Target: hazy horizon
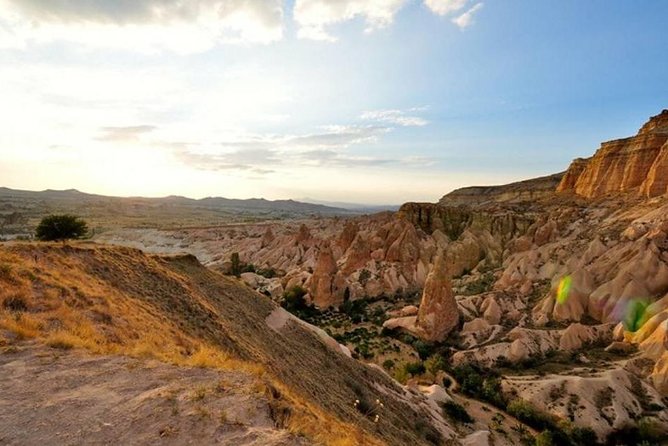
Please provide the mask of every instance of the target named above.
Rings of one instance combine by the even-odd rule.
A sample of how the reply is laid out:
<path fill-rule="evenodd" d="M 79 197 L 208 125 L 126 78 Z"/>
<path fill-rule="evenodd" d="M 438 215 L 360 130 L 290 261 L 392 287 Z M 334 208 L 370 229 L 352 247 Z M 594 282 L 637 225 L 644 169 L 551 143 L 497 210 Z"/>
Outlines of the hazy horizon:
<path fill-rule="evenodd" d="M 390 205 L 411 201 L 435 201 L 451 190 L 464 186 L 501 184 L 564 171 L 573 158 L 591 156 L 601 141 L 633 135 L 646 120 L 666 107 L 668 64 L 663 51 L 663 20 L 668 14 L 668 3 L 649 3 L 640 8 L 633 1 L 563 1 L 556 7 L 547 2 L 452 0 L 329 1 L 325 0 L 200 0 L 187 3 L 152 0 L 117 2 L 109 0 L 58 2 L 43 0 L 0 0 L 0 94 L 3 99 L 3 130 L 0 134 L 0 186 L 26 190 L 73 189 L 102 195 L 160 197 L 166 196 L 286 199 Z"/>

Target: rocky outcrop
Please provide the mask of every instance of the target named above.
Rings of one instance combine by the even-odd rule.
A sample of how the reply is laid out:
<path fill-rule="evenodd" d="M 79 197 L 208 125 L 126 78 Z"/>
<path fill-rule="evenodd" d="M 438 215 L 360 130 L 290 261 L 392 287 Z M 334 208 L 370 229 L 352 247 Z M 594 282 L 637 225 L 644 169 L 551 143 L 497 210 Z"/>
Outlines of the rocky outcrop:
<path fill-rule="evenodd" d="M 561 172 L 556 174 L 499 186 L 475 186 L 458 189 L 442 197 L 438 204 L 443 206 L 464 205 L 483 205 L 495 203 L 515 203 L 527 201 L 534 201 L 546 197 L 552 196 L 565 173 Z"/>
<path fill-rule="evenodd" d="M 666 194 L 668 183 L 668 110 L 664 110 L 661 114 L 653 117 L 642 127 L 636 136 L 603 143 L 593 157 L 587 160 L 575 160 L 557 188 L 557 192 L 572 192 L 583 197 L 594 198 L 610 193 L 629 192 L 649 198 Z"/>
<path fill-rule="evenodd" d="M 319 308 L 324 309 L 331 307 L 336 307 L 342 304 L 344 300 L 345 290 L 345 281 L 341 276 L 337 274 L 338 270 L 331 248 L 329 244 L 325 244 L 320 250 L 317 259 L 315 269 L 308 285 L 313 303 Z"/>
<path fill-rule="evenodd" d="M 428 276 L 426 281 L 418 314 L 416 324 L 419 333 L 423 339 L 434 342 L 443 341 L 447 336 L 459 324 L 459 314 L 456 302 L 454 298 L 445 256 L 442 252 L 437 258 Z"/>

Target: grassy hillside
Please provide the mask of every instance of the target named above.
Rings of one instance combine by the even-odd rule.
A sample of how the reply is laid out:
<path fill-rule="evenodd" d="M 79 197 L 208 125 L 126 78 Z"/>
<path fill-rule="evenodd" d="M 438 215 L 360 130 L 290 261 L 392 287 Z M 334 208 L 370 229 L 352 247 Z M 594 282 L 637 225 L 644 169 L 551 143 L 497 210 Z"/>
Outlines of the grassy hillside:
<path fill-rule="evenodd" d="M 367 444 L 431 444 L 441 435 L 425 420 L 429 417 L 404 397 L 404 391 L 382 373 L 354 361 L 328 347 L 310 330 L 290 321 L 280 332 L 270 328 L 265 320 L 276 308 L 271 301 L 230 279 L 205 268 L 192 256 L 166 257 L 149 256 L 137 250 L 88 244 L 26 244 L 0 245 L 0 328 L 5 331 L 5 345 L 14 339 L 35 338 L 55 348 L 81 347 L 92 352 L 154 358 L 172 364 L 242 370 L 262 377 L 273 400 L 277 417 L 286 428 L 324 444 L 340 445 Z M 371 407 L 380 399 L 385 406 L 371 417 L 353 406 L 356 399 Z"/>

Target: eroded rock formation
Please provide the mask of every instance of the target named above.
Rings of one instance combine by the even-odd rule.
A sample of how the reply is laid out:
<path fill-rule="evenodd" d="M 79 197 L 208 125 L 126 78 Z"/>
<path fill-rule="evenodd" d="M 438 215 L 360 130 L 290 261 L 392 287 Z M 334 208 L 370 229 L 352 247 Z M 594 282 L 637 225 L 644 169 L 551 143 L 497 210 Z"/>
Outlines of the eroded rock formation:
<path fill-rule="evenodd" d="M 459 315 L 457 305 L 453 295 L 446 257 L 442 252 L 437 257 L 425 283 L 416 323 L 417 331 L 424 340 L 435 342 L 443 341 L 447 336 L 459 324 Z"/>
<path fill-rule="evenodd" d="M 642 127 L 636 136 L 603 143 L 594 156 L 586 160 L 575 160 L 557 188 L 557 192 L 573 192 L 584 197 L 593 198 L 616 192 L 629 192 L 646 197 L 653 197 L 666 194 L 668 182 L 667 174 L 668 164 L 668 110 L 664 110 L 661 114 L 653 117 Z"/>

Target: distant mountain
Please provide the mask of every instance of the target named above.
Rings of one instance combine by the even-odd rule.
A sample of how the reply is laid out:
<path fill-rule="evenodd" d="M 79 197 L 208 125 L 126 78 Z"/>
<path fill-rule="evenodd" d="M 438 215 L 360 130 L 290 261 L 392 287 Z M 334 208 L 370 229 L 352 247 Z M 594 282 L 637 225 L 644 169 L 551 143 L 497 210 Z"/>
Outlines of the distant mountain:
<path fill-rule="evenodd" d="M 318 204 L 331 207 L 340 208 L 361 213 L 374 213 L 388 211 L 397 211 L 400 207 L 400 205 L 378 205 L 358 203 L 340 202 L 327 201 L 323 200 L 318 200 L 310 198 L 300 198 L 301 203 L 302 202 L 313 204 Z"/>
<path fill-rule="evenodd" d="M 50 213 L 71 213 L 85 218 L 93 228 L 130 227 L 160 228 L 165 227 L 193 227 L 245 222 L 285 219 L 295 219 L 322 216 L 347 216 L 361 214 L 365 211 L 347 209 L 320 204 L 299 202 L 292 200 L 279 200 L 273 201 L 260 198 L 246 199 L 231 199 L 220 197 L 209 197 L 201 199 L 195 199 L 179 196 L 170 196 L 158 198 L 132 197 L 118 197 L 89 194 L 74 189 L 34 191 L 18 190 L 0 187 L 0 234 L 26 234 L 31 232 L 42 217 Z"/>

